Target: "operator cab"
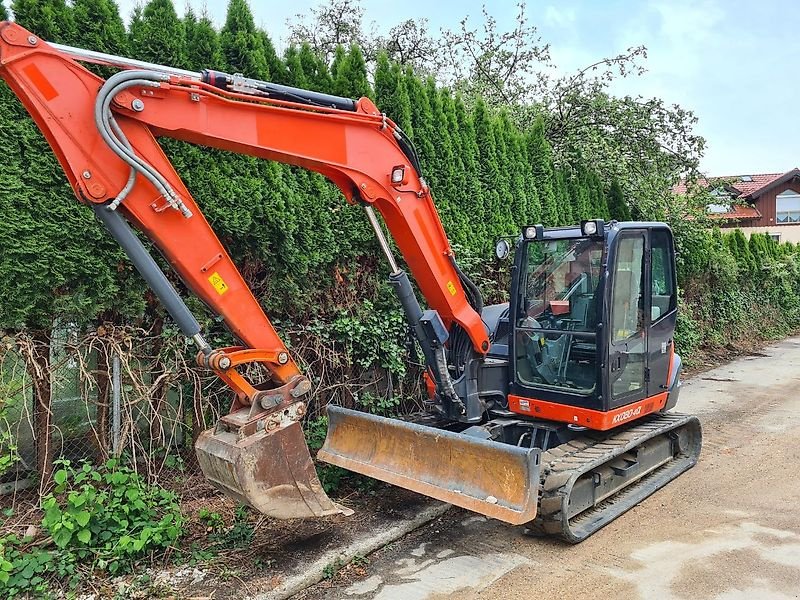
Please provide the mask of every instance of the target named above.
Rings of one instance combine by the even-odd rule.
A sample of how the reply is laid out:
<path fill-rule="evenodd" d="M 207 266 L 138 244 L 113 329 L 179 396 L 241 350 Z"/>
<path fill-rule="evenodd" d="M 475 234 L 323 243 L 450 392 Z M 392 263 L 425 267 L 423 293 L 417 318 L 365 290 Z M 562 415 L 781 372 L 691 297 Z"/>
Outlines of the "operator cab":
<path fill-rule="evenodd" d="M 669 387 L 673 353 L 672 339 L 677 315 L 677 303 L 673 238 L 668 225 L 649 222 L 609 223 L 594 219 L 572 227 L 545 229 L 540 226 L 525 228 L 517 243 L 509 315 L 509 365 L 510 410 L 534 415 L 549 403 L 585 408 L 604 412 L 664 393 Z"/>

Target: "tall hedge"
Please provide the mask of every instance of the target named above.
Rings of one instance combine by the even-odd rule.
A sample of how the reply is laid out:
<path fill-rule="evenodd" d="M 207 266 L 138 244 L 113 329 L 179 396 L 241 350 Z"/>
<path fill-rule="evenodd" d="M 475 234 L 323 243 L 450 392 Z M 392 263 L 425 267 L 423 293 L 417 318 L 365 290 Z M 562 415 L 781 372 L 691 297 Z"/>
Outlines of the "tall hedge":
<path fill-rule="evenodd" d="M 369 74 L 360 47 L 338 47 L 330 65 L 307 45 L 287 48 L 281 58 L 268 34 L 257 27 L 247 0 L 230 0 L 224 25 L 217 31 L 207 16 L 188 11 L 181 19 L 172 0 L 150 0 L 136 9 L 128 31 L 113 0 L 14 0 L 12 7 L 19 22 L 47 39 L 197 70 L 210 67 L 345 96 L 369 96 L 413 138 L 450 238 L 483 281 L 496 286 L 491 250 L 498 236 L 515 234 L 522 226 L 540 222 L 552 227 L 590 218 L 628 218 L 628 204 L 617 184 L 587 164 L 555 164 L 541 116 L 525 130 L 479 101 L 467 108 L 460 98 L 379 55 L 374 75 Z M 360 207 L 347 205 L 337 188 L 320 176 L 297 168 L 164 139 L 164 148 L 271 317 L 288 329 L 311 332 L 330 342 L 345 340 L 349 363 L 397 370 L 403 327 L 388 337 L 356 323 L 361 316 L 374 323 L 393 322 L 397 312 L 383 279 L 386 269 Z M 140 284 L 133 285 L 131 268 L 86 210 L 77 204 L 43 138 L 4 84 L 0 89 L 0 182 L 0 245 L 0 281 L 13 281 L 16 292 L 0 303 L 0 329 L 47 332 L 59 320 L 90 328 L 110 315 L 126 323 L 149 320 Z M 720 324 L 740 323 L 743 308 L 758 300 L 776 308 L 771 321 L 784 330 L 795 316 L 796 249 L 757 237 L 748 242 L 742 234 L 705 233 L 698 226 L 681 237 L 680 274 L 687 306 L 680 333 L 688 346 L 725 334 Z M 377 351 L 355 341 L 374 340 Z M 689 331 L 706 332 L 692 343 Z M 708 314 L 717 306 L 725 309 L 723 316 Z M 705 292 L 713 293 L 715 302 L 704 302 Z"/>

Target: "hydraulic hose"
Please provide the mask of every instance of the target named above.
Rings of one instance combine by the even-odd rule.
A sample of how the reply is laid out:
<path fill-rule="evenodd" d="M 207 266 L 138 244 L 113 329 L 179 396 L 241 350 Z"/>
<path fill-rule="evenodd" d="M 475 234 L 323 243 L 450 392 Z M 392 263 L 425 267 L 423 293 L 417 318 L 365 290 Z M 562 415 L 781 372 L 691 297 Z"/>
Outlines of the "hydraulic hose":
<path fill-rule="evenodd" d="M 95 106 L 95 123 L 101 136 L 112 151 L 131 167 L 132 171 L 128 181 L 115 200 L 109 207 L 112 210 L 121 203 L 132 188 L 136 173 L 142 174 L 173 207 L 180 210 L 186 218 L 193 216 L 163 176 L 150 165 L 136 155 L 127 139 L 116 121 L 110 108 L 111 102 L 118 93 L 130 87 L 157 87 L 169 78 L 167 74 L 150 71 L 124 71 L 111 76 L 101 88 Z"/>

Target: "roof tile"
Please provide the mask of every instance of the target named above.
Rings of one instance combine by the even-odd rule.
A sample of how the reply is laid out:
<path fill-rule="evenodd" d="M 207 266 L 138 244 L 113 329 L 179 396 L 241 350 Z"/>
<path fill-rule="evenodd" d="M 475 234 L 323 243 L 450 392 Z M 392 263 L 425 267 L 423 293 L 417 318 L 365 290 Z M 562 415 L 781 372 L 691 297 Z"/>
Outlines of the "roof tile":
<path fill-rule="evenodd" d="M 787 173 L 768 173 L 766 174 L 736 175 L 712 177 L 707 179 L 703 178 L 697 181 L 699 185 L 704 186 L 718 182 L 724 182 L 729 186 L 735 189 L 739 192 L 738 196 L 747 196 L 785 175 Z M 681 181 L 673 187 L 673 193 L 678 194 L 683 194 L 687 191 L 685 179 Z M 751 181 L 742 181 L 742 178 L 749 178 Z"/>

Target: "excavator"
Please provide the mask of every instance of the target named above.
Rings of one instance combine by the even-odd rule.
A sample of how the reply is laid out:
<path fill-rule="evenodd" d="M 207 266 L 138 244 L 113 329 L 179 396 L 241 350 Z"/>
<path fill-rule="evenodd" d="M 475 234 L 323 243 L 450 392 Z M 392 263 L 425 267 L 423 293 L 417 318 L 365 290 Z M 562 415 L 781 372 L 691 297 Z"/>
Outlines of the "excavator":
<path fill-rule="evenodd" d="M 696 464 L 700 452 L 702 432 L 697 417 L 671 412 L 679 397 L 681 360 L 674 347 L 677 301 L 674 242 L 670 228 L 662 223 L 588 220 L 571 227 L 546 228 L 533 224 L 497 244 L 498 259 L 514 253 L 509 303 L 485 306 L 480 291 L 457 264 L 411 139 L 368 98 L 354 100 L 207 69 L 200 73 L 47 42 L 13 22 L 0 22 L 0 76 L 22 102 L 54 151 L 79 201 L 87 205 L 121 247 L 185 336 L 196 344 L 198 365 L 213 371 L 233 392 L 230 411 L 196 440 L 196 454 L 205 477 L 220 490 L 266 515 L 282 519 L 321 517 L 352 512 L 329 499 L 321 485 L 301 429 L 311 387 L 156 139 L 166 137 L 297 166 L 320 173 L 336 185 L 349 203 L 362 206 L 390 269 L 389 280 L 424 357 L 427 412 L 408 419 L 387 418 L 330 405 L 328 434 L 318 459 L 541 534 L 578 543 Z M 240 345 L 212 348 L 196 319 L 134 230 L 150 241 L 189 290 L 222 320 Z M 115 72 L 104 81 L 81 63 L 105 65 Z M 414 280 L 426 309 L 384 231 L 385 225 Z M 264 381 L 252 381 L 253 365 L 263 367 Z"/>

